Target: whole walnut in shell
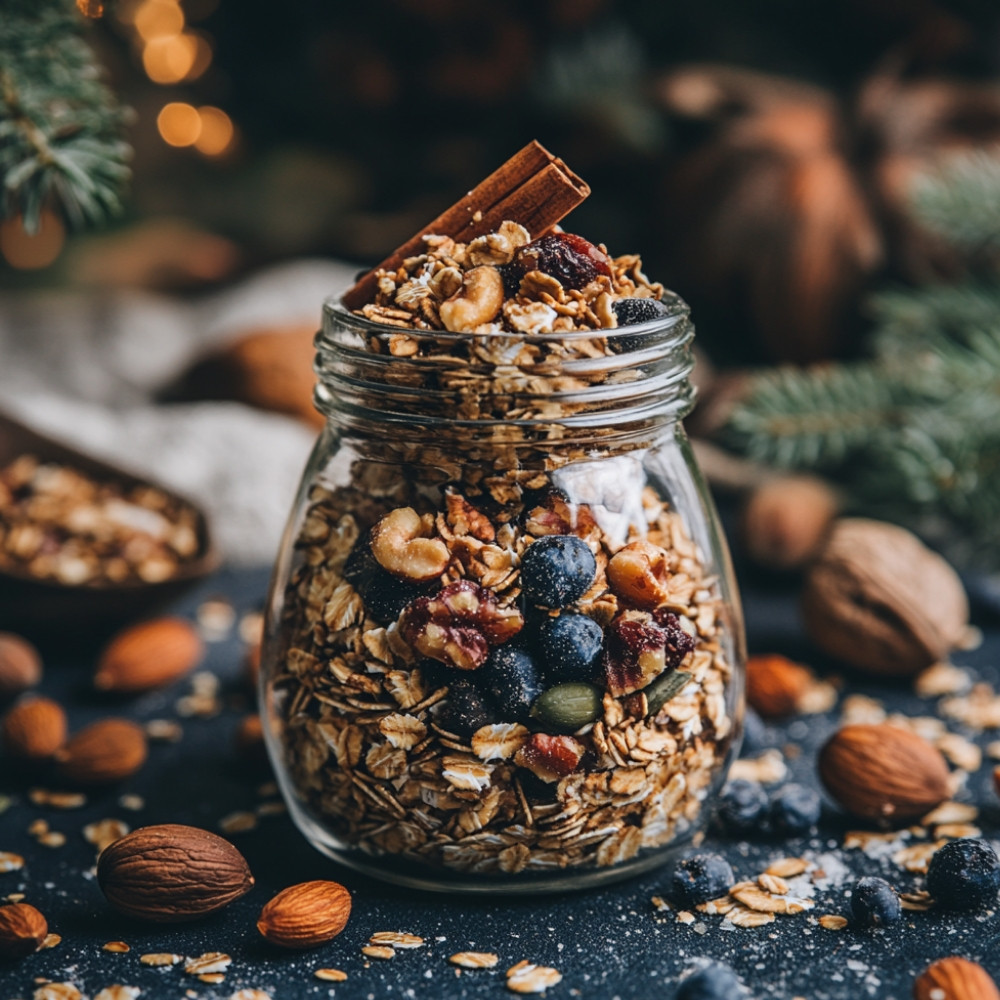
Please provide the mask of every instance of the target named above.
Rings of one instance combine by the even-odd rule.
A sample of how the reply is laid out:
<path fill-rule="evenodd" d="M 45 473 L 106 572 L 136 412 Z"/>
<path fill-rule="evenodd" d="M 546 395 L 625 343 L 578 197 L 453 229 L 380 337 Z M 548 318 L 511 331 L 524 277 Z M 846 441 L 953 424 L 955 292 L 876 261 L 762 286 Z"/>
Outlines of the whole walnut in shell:
<path fill-rule="evenodd" d="M 880 675 L 912 676 L 947 655 L 962 639 L 968 624 L 968 602 L 960 580 L 951 566 L 908 531 L 895 525 L 867 519 L 839 519 L 808 571 L 802 597 L 803 618 L 808 634 L 826 652 L 853 665 Z"/>

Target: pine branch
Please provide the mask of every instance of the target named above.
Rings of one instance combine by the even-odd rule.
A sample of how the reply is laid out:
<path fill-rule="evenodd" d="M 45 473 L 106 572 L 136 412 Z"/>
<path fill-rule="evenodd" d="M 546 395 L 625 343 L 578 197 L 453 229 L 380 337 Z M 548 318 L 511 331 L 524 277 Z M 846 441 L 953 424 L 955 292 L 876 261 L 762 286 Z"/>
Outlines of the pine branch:
<path fill-rule="evenodd" d="M 1000 202 L 996 199 L 1000 186 L 1000 158 L 983 150 L 955 158 L 937 174 L 920 177 L 913 187 L 912 206 L 917 217 L 924 225 L 967 253 L 1000 248 Z"/>
<path fill-rule="evenodd" d="M 42 209 L 49 205 L 59 208 L 73 227 L 102 222 L 121 209 L 123 192 L 130 173 L 127 163 L 131 152 L 122 135 L 128 115 L 102 80 L 100 69 L 83 38 L 84 23 L 71 0 L 6 0 L 0 24 L 0 166 L 4 195 L 0 211 L 7 216 L 21 215 L 27 231 L 36 231 Z"/>

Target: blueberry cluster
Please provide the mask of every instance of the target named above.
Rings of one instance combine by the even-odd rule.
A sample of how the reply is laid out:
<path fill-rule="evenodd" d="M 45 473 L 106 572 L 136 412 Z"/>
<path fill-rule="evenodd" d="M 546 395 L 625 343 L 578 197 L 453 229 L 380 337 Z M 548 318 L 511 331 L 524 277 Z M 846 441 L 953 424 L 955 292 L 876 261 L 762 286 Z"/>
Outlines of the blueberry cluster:
<path fill-rule="evenodd" d="M 716 813 L 717 821 L 724 831 L 733 836 L 751 838 L 772 832 L 788 836 L 806 836 L 819 821 L 821 810 L 821 798 L 816 790 L 794 783 L 785 784 L 770 796 L 760 784 L 742 779 L 737 779 L 728 783 L 721 793 Z"/>

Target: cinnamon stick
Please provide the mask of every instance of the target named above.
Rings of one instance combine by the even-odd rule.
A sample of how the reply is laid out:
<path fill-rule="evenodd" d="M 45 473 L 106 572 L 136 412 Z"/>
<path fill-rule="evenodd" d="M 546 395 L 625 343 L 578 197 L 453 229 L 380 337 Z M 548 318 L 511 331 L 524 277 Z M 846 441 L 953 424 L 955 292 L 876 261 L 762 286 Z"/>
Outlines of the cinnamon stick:
<path fill-rule="evenodd" d="M 373 299 L 377 281 L 376 274 L 380 269 L 394 270 L 408 257 L 418 254 L 423 250 L 423 237 L 428 234 L 447 235 L 463 242 L 496 230 L 503 221 L 509 219 L 524 225 L 533 239 L 545 233 L 582 202 L 590 193 L 589 186 L 537 141 L 532 141 L 453 205 L 363 276 L 342 298 L 348 308 L 355 309 Z"/>

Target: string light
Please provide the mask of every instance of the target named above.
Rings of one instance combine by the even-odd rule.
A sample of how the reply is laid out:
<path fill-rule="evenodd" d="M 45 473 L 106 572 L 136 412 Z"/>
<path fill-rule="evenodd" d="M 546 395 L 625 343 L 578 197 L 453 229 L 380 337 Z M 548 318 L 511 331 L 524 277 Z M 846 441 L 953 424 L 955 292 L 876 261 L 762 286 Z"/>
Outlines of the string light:
<path fill-rule="evenodd" d="M 235 130 L 231 119 L 223 110 L 212 106 L 203 106 L 197 110 L 201 121 L 201 129 L 200 134 L 194 145 L 197 150 L 207 156 L 219 156 L 226 152 L 232 144 Z"/>
<path fill-rule="evenodd" d="M 157 119 L 157 126 L 162 137 L 170 146 L 185 147 L 195 145 L 202 131 L 202 119 L 198 111 L 192 105 L 181 102 L 170 102 L 162 108 Z"/>
<path fill-rule="evenodd" d="M 11 267 L 23 270 L 35 270 L 45 268 L 54 262 L 59 255 L 65 243 L 65 228 L 60 218 L 49 210 L 43 210 L 40 215 L 38 231 L 33 234 L 26 231 L 20 216 L 5 220 L 0 226 L 0 253 Z"/>

